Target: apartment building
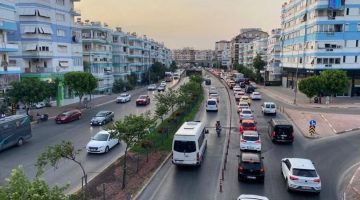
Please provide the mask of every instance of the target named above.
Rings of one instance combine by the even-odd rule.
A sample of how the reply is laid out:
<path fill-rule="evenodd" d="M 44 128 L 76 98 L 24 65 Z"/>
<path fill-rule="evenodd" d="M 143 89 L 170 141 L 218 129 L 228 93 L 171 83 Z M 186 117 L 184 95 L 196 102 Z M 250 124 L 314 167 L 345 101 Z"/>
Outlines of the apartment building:
<path fill-rule="evenodd" d="M 172 53 L 172 58 L 176 63 L 180 65 L 183 64 L 195 64 L 195 50 L 194 48 L 186 47 L 182 49 L 173 50 Z"/>
<path fill-rule="evenodd" d="M 270 81 L 280 81 L 282 72 L 281 67 L 281 39 L 281 35 L 282 29 L 279 28 L 271 30 L 268 40 L 267 55 L 267 64 L 265 74 L 265 80 Z"/>
<path fill-rule="evenodd" d="M 9 61 L 9 53 L 18 51 L 18 44 L 13 44 L 8 41 L 7 34 L 16 31 L 17 29 L 15 18 L 15 1 L 7 0 L 0 0 L 0 58 L 0 95 L 1 97 L 9 86 L 9 84 L 13 81 L 19 80 L 21 69 L 13 63 Z"/>
<path fill-rule="evenodd" d="M 241 64 L 247 67 L 252 68 L 254 59 L 258 54 L 260 55 L 263 61 L 267 62 L 267 49 L 268 45 L 267 44 L 268 38 L 256 38 L 248 43 L 244 43 L 240 44 L 239 53 L 239 64 Z"/>
<path fill-rule="evenodd" d="M 81 40 L 81 29 L 74 24 L 74 16 L 80 16 L 80 12 L 74 9 L 74 2 L 80 0 L 15 0 L 16 15 L 15 19 L 18 30 L 9 34 L 8 40 L 19 45 L 19 51 L 10 53 L 9 63 L 13 66 L 17 66 L 21 68 L 21 78 L 34 77 L 44 80 L 51 80 L 57 77 L 62 77 L 64 73 L 72 71 L 83 71 L 82 47 Z"/>
<path fill-rule="evenodd" d="M 82 34 L 83 56 L 85 70 L 91 73 L 95 76 L 98 81 L 98 87 L 96 90 L 97 93 L 104 93 L 111 92 L 114 80 L 113 71 L 113 46 L 113 39 L 112 30 L 107 24 L 103 24 L 100 22 L 91 22 L 87 19 L 84 23 L 80 22 L 79 25 L 81 26 Z"/>
<path fill-rule="evenodd" d="M 282 80 L 284 86 L 293 88 L 296 87 L 298 81 L 305 77 L 317 74 L 326 69 L 341 69 L 346 71 L 349 78 L 349 86 L 348 91 L 343 94 L 338 94 L 338 96 L 360 96 L 360 53 L 359 55 L 360 46 L 359 42 L 360 38 L 360 0 L 291 0 L 283 4 L 281 18 L 283 31 L 282 36 L 283 39 L 282 44 L 283 48 L 281 57 L 283 70 L 284 74 Z"/>
<path fill-rule="evenodd" d="M 196 50 L 195 53 L 195 63 L 200 66 L 205 67 L 212 67 L 212 63 L 214 58 L 214 51 L 212 50 Z"/>
<path fill-rule="evenodd" d="M 268 33 L 263 31 L 259 28 L 243 28 L 245 29 L 240 29 L 240 34 L 234 37 L 231 41 L 231 65 L 233 66 L 236 64 L 243 64 L 245 61 L 245 50 L 246 44 L 247 44 L 256 39 L 259 39 L 268 38 Z"/>
<path fill-rule="evenodd" d="M 225 66 L 229 68 L 231 64 L 231 42 L 229 41 L 222 40 L 215 43 L 215 57 L 216 61 L 220 63 L 221 66 Z"/>
<path fill-rule="evenodd" d="M 128 34 L 124 32 L 123 32 L 121 27 L 116 27 L 115 31 L 112 33 L 113 37 L 113 49 L 112 47 L 113 51 L 112 53 L 113 59 L 112 58 L 113 64 L 113 71 L 114 79 L 116 79 L 127 80 L 127 76 L 131 74 L 129 73 L 128 58 L 129 51 L 128 38 Z"/>

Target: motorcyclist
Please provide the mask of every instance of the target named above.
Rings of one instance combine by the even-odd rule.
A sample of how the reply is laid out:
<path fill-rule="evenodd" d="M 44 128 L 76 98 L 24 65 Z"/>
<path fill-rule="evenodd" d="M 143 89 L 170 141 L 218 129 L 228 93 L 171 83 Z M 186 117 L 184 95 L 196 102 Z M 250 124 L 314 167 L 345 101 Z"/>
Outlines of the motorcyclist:
<path fill-rule="evenodd" d="M 218 122 L 217 120 L 216 125 L 216 131 L 218 135 L 219 136 L 222 128 L 219 120 Z"/>

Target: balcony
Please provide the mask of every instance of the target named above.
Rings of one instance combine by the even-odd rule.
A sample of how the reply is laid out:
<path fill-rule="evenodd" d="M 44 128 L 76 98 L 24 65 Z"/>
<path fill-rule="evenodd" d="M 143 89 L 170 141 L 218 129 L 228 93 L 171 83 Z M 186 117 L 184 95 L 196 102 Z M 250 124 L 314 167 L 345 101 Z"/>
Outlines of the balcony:
<path fill-rule="evenodd" d="M 16 44 L 0 43 L 0 52 L 14 52 L 18 51 L 18 45 Z"/>
<path fill-rule="evenodd" d="M 17 66 L 7 66 L 3 65 L 3 64 L 2 62 L 0 69 L 0 74 L 17 74 L 21 73 L 21 68 Z"/>
<path fill-rule="evenodd" d="M 53 52 L 51 51 L 23 51 L 23 56 L 34 58 L 48 58 L 53 57 Z"/>
<path fill-rule="evenodd" d="M 74 16 L 81 16 L 81 11 L 77 9 L 72 8 L 70 11 L 70 15 L 71 14 Z"/>

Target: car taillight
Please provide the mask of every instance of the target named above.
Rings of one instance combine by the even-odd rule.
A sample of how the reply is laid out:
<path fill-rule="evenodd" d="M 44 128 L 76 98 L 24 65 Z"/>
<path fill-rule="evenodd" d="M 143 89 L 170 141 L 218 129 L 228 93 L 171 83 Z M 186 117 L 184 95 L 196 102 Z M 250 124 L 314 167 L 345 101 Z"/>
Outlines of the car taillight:
<path fill-rule="evenodd" d="M 274 130 L 272 133 L 273 138 L 274 136 L 275 138 L 276 133 Z"/>
<path fill-rule="evenodd" d="M 298 178 L 294 176 L 290 176 L 290 180 L 298 180 Z"/>
<path fill-rule="evenodd" d="M 261 168 L 260 171 L 260 173 L 264 173 L 264 168 Z"/>
<path fill-rule="evenodd" d="M 242 172 L 244 169 L 241 165 L 239 168 L 239 172 Z"/>
<path fill-rule="evenodd" d="M 240 129 L 240 133 L 241 133 L 245 130 L 244 129 L 241 125 Z"/>
<path fill-rule="evenodd" d="M 197 162 L 198 161 L 200 161 L 200 156 L 198 152 L 196 155 Z"/>
<path fill-rule="evenodd" d="M 317 178 L 312 181 L 319 183 L 321 182 L 320 178 Z"/>

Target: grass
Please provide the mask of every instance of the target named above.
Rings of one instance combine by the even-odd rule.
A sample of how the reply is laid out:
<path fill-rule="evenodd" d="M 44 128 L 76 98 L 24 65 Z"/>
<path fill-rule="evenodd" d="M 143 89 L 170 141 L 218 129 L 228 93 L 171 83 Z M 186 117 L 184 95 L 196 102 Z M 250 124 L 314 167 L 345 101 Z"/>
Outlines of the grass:
<path fill-rule="evenodd" d="M 173 113 L 153 130 L 148 136 L 147 140 L 151 142 L 151 148 L 148 150 L 155 151 L 163 151 L 170 152 L 172 148 L 173 137 L 176 132 L 184 122 L 193 120 L 200 109 L 204 99 L 204 92 L 203 87 L 200 93 L 191 105 L 195 105 L 187 109 L 181 108 L 178 109 Z M 144 152 L 145 150 L 139 144 L 130 149 L 134 152 Z M 167 130 L 167 132 L 163 130 Z"/>

